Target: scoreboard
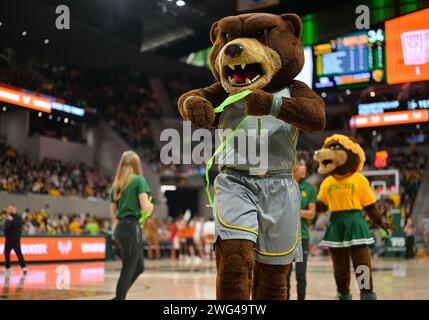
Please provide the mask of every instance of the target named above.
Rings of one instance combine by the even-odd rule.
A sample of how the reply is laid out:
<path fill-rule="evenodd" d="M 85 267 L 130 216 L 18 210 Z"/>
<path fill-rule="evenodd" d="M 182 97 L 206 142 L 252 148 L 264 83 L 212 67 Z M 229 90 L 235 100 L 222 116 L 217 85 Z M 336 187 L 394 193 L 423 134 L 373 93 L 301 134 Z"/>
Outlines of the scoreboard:
<path fill-rule="evenodd" d="M 313 46 L 313 50 L 315 67 L 314 87 L 319 89 L 332 87 L 345 86 L 356 84 L 377 83 L 385 81 L 385 62 L 384 31 L 381 29 L 362 31 L 338 37 L 327 42 Z"/>

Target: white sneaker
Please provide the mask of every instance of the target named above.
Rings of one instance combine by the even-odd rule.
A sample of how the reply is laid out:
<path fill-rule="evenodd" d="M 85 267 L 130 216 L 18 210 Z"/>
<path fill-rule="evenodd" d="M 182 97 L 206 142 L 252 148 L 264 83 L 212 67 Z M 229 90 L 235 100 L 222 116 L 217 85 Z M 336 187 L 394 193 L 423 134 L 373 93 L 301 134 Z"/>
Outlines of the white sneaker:
<path fill-rule="evenodd" d="M 4 269 L 2 272 L 3 275 L 6 276 L 10 276 L 11 274 L 11 269 Z"/>
<path fill-rule="evenodd" d="M 195 256 L 193 259 L 193 263 L 196 264 L 201 264 L 202 263 L 202 259 L 198 256 Z"/>

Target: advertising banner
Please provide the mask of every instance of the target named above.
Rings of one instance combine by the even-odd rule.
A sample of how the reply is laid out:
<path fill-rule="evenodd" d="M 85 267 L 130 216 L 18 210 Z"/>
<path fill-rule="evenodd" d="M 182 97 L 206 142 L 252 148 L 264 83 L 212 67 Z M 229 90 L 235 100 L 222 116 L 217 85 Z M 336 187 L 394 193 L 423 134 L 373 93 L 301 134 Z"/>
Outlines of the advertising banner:
<path fill-rule="evenodd" d="M 21 238 L 21 249 L 26 261 L 44 261 L 97 260 L 105 259 L 106 255 L 106 241 L 105 237 L 33 237 L 30 236 Z M 0 237 L 0 262 L 4 262 L 5 237 Z M 11 257 L 11 261 L 17 261 L 16 255 L 12 250 Z"/>

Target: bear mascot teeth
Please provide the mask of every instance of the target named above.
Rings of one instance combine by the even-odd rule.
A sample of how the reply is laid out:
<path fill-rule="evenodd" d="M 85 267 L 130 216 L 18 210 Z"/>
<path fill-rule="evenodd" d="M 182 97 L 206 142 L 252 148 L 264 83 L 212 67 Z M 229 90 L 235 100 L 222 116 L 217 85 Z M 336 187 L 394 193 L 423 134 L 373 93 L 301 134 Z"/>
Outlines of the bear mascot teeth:
<path fill-rule="evenodd" d="M 209 34 L 213 45 L 210 55 L 211 70 L 216 81 L 211 86 L 186 92 L 178 100 L 179 112 L 184 119 L 199 127 L 217 128 L 235 130 L 238 123 L 249 137 L 252 130 L 262 129 L 268 138 L 264 141 L 266 149 L 267 163 L 263 174 L 255 175 L 251 163 L 219 163 L 220 172 L 214 183 L 215 194 L 213 211 L 216 225 L 215 251 L 217 268 L 216 293 L 219 299 L 286 299 L 286 275 L 292 261 L 301 259 L 300 223 L 299 214 L 300 203 L 298 187 L 292 176 L 292 171 L 296 164 L 296 146 L 299 130 L 310 132 L 322 130 L 325 125 L 325 105 L 323 100 L 305 84 L 294 79 L 302 70 L 304 63 L 304 50 L 300 39 L 302 26 L 301 19 L 295 14 L 278 15 L 261 13 L 253 13 L 226 17 L 214 23 Z M 214 111 L 228 96 L 251 90 L 245 98 L 232 104 L 219 113 Z M 237 156 L 240 151 L 233 147 L 233 153 Z"/>
<path fill-rule="evenodd" d="M 365 300 L 376 300 L 376 295 L 373 291 L 373 284 L 370 251 L 369 246 L 374 240 L 363 215 L 365 211 L 373 223 L 386 231 L 395 229 L 391 224 L 384 221 L 376 206 L 376 199 L 371 189 L 368 179 L 361 172 L 365 162 L 365 153 L 358 143 L 352 138 L 337 133 L 325 139 L 322 149 L 315 152 L 314 158 L 319 164 L 318 173 L 328 175 L 321 183 L 316 206 L 317 212 L 325 212 L 329 210 L 331 214 L 329 223 L 323 239 L 320 245 L 328 247 L 333 264 L 334 273 L 337 289 L 337 300 L 350 300 L 350 258 L 351 258 L 360 290 L 360 299 Z"/>

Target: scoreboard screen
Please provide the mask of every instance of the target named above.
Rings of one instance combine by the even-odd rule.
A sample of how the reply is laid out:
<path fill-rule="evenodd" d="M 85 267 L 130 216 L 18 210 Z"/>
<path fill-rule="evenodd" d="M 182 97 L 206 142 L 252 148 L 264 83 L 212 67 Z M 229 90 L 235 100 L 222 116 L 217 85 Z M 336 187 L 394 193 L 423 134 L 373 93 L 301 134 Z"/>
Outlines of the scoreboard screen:
<path fill-rule="evenodd" d="M 319 89 L 340 86 L 347 86 L 357 84 L 384 82 L 385 78 L 385 49 L 384 44 L 385 40 L 384 33 L 382 29 L 362 31 L 338 37 L 326 43 L 318 44 L 313 47 L 313 51 L 315 68 L 314 87 Z"/>

